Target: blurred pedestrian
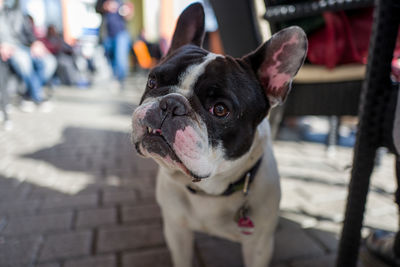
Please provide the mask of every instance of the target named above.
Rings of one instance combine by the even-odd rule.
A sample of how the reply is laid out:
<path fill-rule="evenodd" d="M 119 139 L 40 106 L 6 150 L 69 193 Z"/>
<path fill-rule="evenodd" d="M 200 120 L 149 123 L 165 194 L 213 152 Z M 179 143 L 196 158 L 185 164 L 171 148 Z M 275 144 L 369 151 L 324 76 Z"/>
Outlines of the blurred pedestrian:
<path fill-rule="evenodd" d="M 126 3 L 121 0 L 97 0 L 96 7 L 96 11 L 102 15 L 103 19 L 102 36 L 107 58 L 111 64 L 113 71 L 114 77 L 119 83 L 121 89 L 123 88 L 124 82 L 129 70 L 129 55 L 131 44 L 131 39 L 126 27 L 126 21 L 132 18 L 134 10 L 133 4 L 128 2 Z"/>
<path fill-rule="evenodd" d="M 29 17 L 23 15 L 20 9 L 15 4 L 11 7 L 5 5 L 6 0 L 0 0 L 0 55 L 2 60 L 8 62 L 17 75 L 25 82 L 27 88 L 26 101 L 22 101 L 21 105 L 21 109 L 28 112 L 33 111 L 35 106 L 39 106 L 43 111 L 48 111 L 50 107 L 48 102 L 46 102 L 43 93 L 43 86 L 53 75 L 56 69 L 56 60 L 52 54 L 48 51 L 42 42 L 37 40 L 34 34 L 34 26 Z"/>
<path fill-rule="evenodd" d="M 82 87 L 89 85 L 89 83 L 81 74 L 75 62 L 76 53 L 73 47 L 66 43 L 63 38 L 54 25 L 49 25 L 47 29 L 47 33 L 45 37 L 41 39 L 41 40 L 49 51 L 56 57 L 57 61 L 57 67 L 56 74 L 62 84 L 69 85 L 74 85 Z"/>

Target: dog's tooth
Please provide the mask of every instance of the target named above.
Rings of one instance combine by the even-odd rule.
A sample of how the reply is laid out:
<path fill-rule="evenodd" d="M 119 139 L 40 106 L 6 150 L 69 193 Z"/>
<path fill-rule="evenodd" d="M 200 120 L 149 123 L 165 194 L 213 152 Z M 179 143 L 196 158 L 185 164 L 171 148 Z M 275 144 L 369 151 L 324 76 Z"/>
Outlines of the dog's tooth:
<path fill-rule="evenodd" d="M 147 127 L 148 133 L 152 133 L 152 129 L 149 127 Z"/>

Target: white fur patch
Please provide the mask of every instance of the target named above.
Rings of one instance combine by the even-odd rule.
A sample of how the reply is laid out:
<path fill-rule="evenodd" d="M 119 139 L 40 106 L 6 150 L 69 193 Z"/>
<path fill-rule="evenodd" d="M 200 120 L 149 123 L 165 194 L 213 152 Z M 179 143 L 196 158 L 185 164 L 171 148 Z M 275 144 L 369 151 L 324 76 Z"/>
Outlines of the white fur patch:
<path fill-rule="evenodd" d="M 208 55 L 204 57 L 204 59 L 201 63 L 192 65 L 189 66 L 184 73 L 182 73 L 179 80 L 179 84 L 175 87 L 175 92 L 179 93 L 187 97 L 190 97 L 193 92 L 193 88 L 195 84 L 198 79 L 204 72 L 207 65 L 212 61 L 219 57 L 222 57 L 222 55 L 215 54 L 213 53 L 209 53 Z"/>
<path fill-rule="evenodd" d="M 203 179 L 199 182 L 192 185 L 193 187 L 201 189 L 202 191 L 212 195 L 219 195 L 226 189 L 228 184 L 233 182 L 238 179 L 238 175 L 242 175 L 242 172 L 250 169 L 263 154 L 269 154 L 265 156 L 268 160 L 274 161 L 272 150 L 272 142 L 270 139 L 270 128 L 267 117 L 263 122 L 259 124 L 253 143 L 249 151 L 236 160 L 224 160 L 225 151 L 223 149 L 222 145 L 220 145 L 214 149 L 209 157 L 210 161 L 214 166 L 214 170 L 209 178 Z"/>

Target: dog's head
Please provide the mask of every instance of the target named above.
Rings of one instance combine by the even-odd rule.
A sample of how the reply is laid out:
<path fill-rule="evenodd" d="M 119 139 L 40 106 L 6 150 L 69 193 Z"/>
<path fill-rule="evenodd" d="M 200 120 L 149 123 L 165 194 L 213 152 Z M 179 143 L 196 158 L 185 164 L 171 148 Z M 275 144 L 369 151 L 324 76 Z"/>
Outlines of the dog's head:
<path fill-rule="evenodd" d="M 152 69 L 149 75 L 145 91 L 140 104 L 133 114 L 133 133 L 132 138 L 138 152 L 143 156 L 152 157 L 159 163 L 173 169 L 179 169 L 194 178 L 205 178 L 214 175 L 221 164 L 234 161 L 248 152 L 252 145 L 257 127 L 266 116 L 271 107 L 283 102 L 290 90 L 292 80 L 304 61 L 307 45 L 305 33 L 298 27 L 287 28 L 273 35 L 271 39 L 249 54 L 240 59 L 211 53 L 201 48 L 204 34 L 204 13 L 201 4 L 192 4 L 182 12 L 177 23 L 170 49 L 159 65 Z"/>

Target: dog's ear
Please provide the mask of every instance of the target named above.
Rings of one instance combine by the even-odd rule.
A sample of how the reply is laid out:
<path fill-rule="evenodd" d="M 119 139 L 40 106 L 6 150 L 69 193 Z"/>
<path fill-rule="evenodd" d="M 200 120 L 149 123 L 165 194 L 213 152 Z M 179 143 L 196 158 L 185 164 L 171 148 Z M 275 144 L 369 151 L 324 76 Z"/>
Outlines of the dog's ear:
<path fill-rule="evenodd" d="M 306 35 L 301 28 L 294 26 L 282 30 L 272 36 L 271 39 L 266 42 L 254 51 L 243 58 L 246 61 L 250 63 L 259 80 L 272 107 L 276 105 L 284 102 L 291 88 L 291 84 L 294 77 L 302 65 L 306 56 L 308 43 L 307 40 Z"/>
<path fill-rule="evenodd" d="M 195 3 L 188 6 L 180 15 L 175 29 L 170 48 L 167 54 L 169 54 L 180 47 L 187 44 L 193 44 L 199 46 L 201 46 L 203 42 L 205 30 L 204 21 L 204 11 L 203 6 L 199 3 Z"/>

